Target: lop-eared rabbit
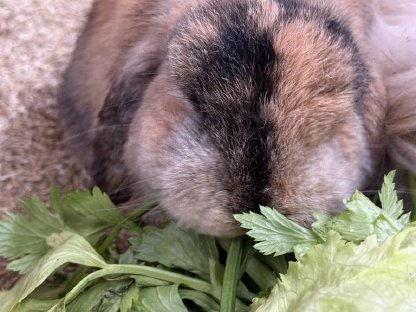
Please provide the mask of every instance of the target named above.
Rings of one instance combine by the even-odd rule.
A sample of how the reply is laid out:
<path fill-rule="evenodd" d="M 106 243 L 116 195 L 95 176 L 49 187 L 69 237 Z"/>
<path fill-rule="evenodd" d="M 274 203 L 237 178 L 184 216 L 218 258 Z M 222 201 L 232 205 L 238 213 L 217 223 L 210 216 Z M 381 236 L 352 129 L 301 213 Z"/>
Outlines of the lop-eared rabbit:
<path fill-rule="evenodd" d="M 260 204 L 273 207 L 300 224 L 311 224 L 313 211 L 318 210 L 334 213 L 343 209 L 342 199 L 349 197 L 356 189 L 366 189 L 381 177 L 388 166 L 416 171 L 416 4 L 412 1 L 322 0 L 95 0 L 60 88 L 59 99 L 62 119 L 68 131 L 68 139 L 94 178 L 94 182 L 119 202 L 134 198 L 158 200 L 159 208 L 148 219 L 157 218 L 160 212 L 181 226 L 217 236 L 232 236 L 240 233 L 232 213 L 257 211 Z"/>

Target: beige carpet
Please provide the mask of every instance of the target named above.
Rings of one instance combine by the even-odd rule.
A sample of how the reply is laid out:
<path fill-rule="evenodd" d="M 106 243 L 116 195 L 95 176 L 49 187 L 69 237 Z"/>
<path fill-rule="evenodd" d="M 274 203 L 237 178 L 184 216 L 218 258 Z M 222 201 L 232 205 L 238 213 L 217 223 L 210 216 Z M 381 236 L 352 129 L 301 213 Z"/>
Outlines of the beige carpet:
<path fill-rule="evenodd" d="M 55 97 L 57 84 L 64 69 L 74 45 L 78 31 L 92 0 L 0 0 L 0 216 L 4 211 L 18 208 L 18 199 L 24 196 L 35 194 L 43 199 L 47 199 L 50 187 L 54 184 L 66 190 L 83 187 L 87 182 L 85 174 L 65 146 L 62 134 L 61 123 L 57 118 L 57 110 Z M 0 288 L 8 286 L 14 279 L 5 273 L 0 262 Z"/>

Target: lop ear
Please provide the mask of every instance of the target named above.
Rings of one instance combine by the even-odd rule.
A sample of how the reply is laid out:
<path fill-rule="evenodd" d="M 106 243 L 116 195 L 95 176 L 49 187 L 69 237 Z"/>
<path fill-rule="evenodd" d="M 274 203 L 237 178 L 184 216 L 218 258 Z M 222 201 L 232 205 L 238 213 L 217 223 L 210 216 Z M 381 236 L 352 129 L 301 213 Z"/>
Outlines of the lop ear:
<path fill-rule="evenodd" d="M 147 42 L 142 42 L 136 47 L 118 76 L 112 83 L 98 117 L 98 125 L 93 144 L 95 158 L 92 170 L 94 181 L 102 190 L 109 193 L 113 200 L 118 203 L 123 202 L 129 199 L 130 195 L 128 188 L 130 182 L 130 178 L 126 167 L 123 160 L 124 146 L 127 141 L 130 125 L 135 113 L 139 107 L 144 93 L 151 81 L 157 73 L 161 61 L 160 52 L 158 54 L 154 47 Z"/>
<path fill-rule="evenodd" d="M 416 67 L 405 72 L 392 75 L 386 79 L 386 87 L 388 98 L 388 108 L 385 125 L 385 129 L 387 137 L 388 147 L 388 152 L 391 158 L 398 164 L 416 174 Z"/>
<path fill-rule="evenodd" d="M 371 42 L 373 49 L 374 57 L 380 65 L 386 90 L 388 104 L 385 122 L 385 133 L 387 141 L 387 150 L 390 157 L 397 165 L 416 173 L 416 53 L 416 26 L 415 22 L 416 14 L 416 2 L 412 0 L 399 0 L 395 1 L 385 0 L 373 0 L 373 7 L 375 14 L 375 22 L 371 32 Z"/>

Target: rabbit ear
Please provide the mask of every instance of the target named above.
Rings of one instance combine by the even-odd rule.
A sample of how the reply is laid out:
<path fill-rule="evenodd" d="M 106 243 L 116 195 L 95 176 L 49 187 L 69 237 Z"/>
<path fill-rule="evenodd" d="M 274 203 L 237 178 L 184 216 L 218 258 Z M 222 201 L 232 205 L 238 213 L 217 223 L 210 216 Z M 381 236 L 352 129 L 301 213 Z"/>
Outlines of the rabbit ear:
<path fill-rule="evenodd" d="M 392 75 L 386 78 L 386 87 L 388 98 L 388 108 L 385 125 L 385 128 L 388 141 L 388 151 L 392 159 L 400 165 L 413 172 L 416 173 L 416 82 L 416 67 L 405 72 Z"/>
<path fill-rule="evenodd" d="M 416 52 L 416 7 L 416 2 L 412 0 L 399 0 L 395 1 L 385 0 L 373 0 L 373 8 L 376 16 L 371 39 L 373 47 L 374 55 L 380 65 L 387 94 L 388 105 L 385 126 L 389 155 L 397 164 L 416 173 Z"/>
<path fill-rule="evenodd" d="M 95 159 L 92 170 L 94 182 L 105 191 L 112 195 L 112 199 L 118 202 L 123 202 L 129 198 L 128 192 L 119 192 L 125 189 L 129 179 L 126 168 L 123 162 L 123 158 L 124 146 L 128 138 L 129 128 L 136 111 L 139 107 L 144 93 L 147 87 L 156 74 L 160 64 L 160 58 L 147 42 L 138 45 L 119 75 L 116 80 L 112 83 L 98 117 L 98 125 L 94 140 L 94 149 Z"/>

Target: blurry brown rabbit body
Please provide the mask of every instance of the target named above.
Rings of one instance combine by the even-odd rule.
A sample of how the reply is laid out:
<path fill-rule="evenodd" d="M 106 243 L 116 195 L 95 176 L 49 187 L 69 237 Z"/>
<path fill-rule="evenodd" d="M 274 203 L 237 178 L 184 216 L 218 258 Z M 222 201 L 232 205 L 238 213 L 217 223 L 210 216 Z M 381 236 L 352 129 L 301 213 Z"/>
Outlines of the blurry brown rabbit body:
<path fill-rule="evenodd" d="M 313 210 L 324 210 L 332 213 L 342 210 L 342 200 L 379 176 L 388 146 L 384 125 L 389 108 L 383 80 L 383 70 L 371 53 L 370 36 L 374 19 L 370 2 L 363 0 L 204 0 L 96 0 L 84 31 L 80 37 L 71 63 L 66 71 L 59 95 L 61 110 L 72 143 L 85 162 L 99 186 L 116 197 L 128 190 L 145 199 L 156 199 L 163 211 L 180 225 L 213 235 L 230 236 L 239 232 L 232 213 L 258 210 L 259 204 L 274 207 L 292 219 L 304 224 L 310 223 Z"/>

